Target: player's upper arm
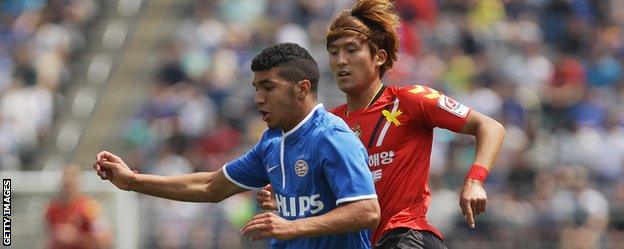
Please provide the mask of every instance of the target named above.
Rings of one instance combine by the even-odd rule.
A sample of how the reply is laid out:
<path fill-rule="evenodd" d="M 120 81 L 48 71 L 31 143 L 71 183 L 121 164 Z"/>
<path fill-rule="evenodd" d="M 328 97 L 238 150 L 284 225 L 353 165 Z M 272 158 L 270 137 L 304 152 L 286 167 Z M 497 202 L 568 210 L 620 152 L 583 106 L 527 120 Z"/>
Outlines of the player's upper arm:
<path fill-rule="evenodd" d="M 224 173 L 223 169 L 219 169 L 219 170 L 213 173 L 206 186 L 206 192 L 210 194 L 210 198 L 209 202 L 219 202 L 231 196 L 248 190 L 241 187 L 236 184 L 228 179 Z"/>
<path fill-rule="evenodd" d="M 222 173 L 228 181 L 242 188 L 251 190 L 256 189 L 260 189 L 270 182 L 265 170 L 263 160 L 264 151 L 263 140 L 262 140 L 253 147 L 244 155 L 226 164 L 222 169 Z"/>
<path fill-rule="evenodd" d="M 460 132 L 466 121 L 471 109 L 434 89 L 425 86 L 417 85 L 397 89 L 397 96 L 402 106 L 406 107 L 406 110 L 413 119 L 426 125 L 431 128 L 438 127 L 447 129 L 456 132 Z"/>
<path fill-rule="evenodd" d="M 498 131 L 504 134 L 504 127 L 497 121 L 492 118 L 477 111 L 474 110 L 469 113 L 467 120 L 460 132 L 463 134 L 476 135 L 478 127 L 482 127 L 486 130 L 491 131 Z"/>
<path fill-rule="evenodd" d="M 354 134 L 347 130 L 335 129 L 330 129 L 325 132 L 319 141 L 319 154 L 322 158 L 322 163 L 326 178 L 332 189 L 337 200 L 336 204 L 365 199 L 373 199 L 377 197 L 374 188 L 371 171 L 369 171 L 367 162 L 368 158 L 366 150 Z"/>

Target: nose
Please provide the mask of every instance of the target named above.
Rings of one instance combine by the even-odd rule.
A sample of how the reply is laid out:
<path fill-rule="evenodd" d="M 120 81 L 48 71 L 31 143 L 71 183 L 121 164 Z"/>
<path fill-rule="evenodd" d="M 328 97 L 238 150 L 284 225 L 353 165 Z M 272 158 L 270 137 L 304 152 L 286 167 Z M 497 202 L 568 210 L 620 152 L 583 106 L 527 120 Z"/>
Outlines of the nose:
<path fill-rule="evenodd" d="M 265 97 L 262 91 L 261 90 L 257 90 L 255 93 L 254 98 L 254 103 L 258 106 L 260 106 L 265 103 Z"/>
<path fill-rule="evenodd" d="M 347 63 L 347 57 L 344 51 L 342 49 L 337 53 L 336 60 L 336 64 L 339 65 L 346 65 Z"/>

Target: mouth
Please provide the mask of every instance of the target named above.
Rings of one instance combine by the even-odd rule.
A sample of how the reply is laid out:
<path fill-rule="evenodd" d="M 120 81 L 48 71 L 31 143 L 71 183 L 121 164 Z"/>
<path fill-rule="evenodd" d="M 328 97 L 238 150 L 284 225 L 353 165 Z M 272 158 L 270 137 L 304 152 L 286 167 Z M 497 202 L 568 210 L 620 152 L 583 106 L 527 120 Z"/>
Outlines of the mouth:
<path fill-rule="evenodd" d="M 262 120 L 266 122 L 268 119 L 268 115 L 269 117 L 270 113 L 262 110 L 259 110 L 259 112 L 262 116 Z"/>
<path fill-rule="evenodd" d="M 349 77 L 352 74 L 349 71 L 345 70 L 340 70 L 339 72 L 338 70 L 337 77 L 339 79 L 341 79 Z"/>

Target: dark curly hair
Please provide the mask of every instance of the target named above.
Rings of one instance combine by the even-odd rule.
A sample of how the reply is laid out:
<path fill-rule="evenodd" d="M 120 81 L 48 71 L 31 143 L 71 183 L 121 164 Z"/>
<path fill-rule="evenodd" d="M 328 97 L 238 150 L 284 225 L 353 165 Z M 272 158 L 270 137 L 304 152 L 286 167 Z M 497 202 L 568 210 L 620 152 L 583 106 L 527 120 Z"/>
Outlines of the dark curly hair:
<path fill-rule="evenodd" d="M 305 79 L 309 80 L 311 83 L 311 92 L 316 95 L 319 78 L 319 73 L 318 64 L 305 48 L 293 43 L 281 43 L 269 47 L 265 49 L 259 54 L 253 58 L 251 65 L 251 69 L 253 72 L 270 70 L 275 67 L 279 67 L 280 69 L 278 76 L 292 83 L 295 83 Z"/>

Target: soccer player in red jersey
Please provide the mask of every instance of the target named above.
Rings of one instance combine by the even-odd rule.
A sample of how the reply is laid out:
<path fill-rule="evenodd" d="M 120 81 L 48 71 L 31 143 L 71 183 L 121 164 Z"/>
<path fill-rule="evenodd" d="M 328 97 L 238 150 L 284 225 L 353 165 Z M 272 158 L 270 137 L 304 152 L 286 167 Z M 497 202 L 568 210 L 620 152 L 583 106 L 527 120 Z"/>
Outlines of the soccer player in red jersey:
<path fill-rule="evenodd" d="M 428 185 L 428 179 L 434 127 L 438 127 L 465 134 L 474 135 L 476 139 L 476 155 L 461 190 L 459 204 L 466 220 L 471 228 L 475 228 L 475 216 L 485 212 L 487 199 L 483 184 L 490 168 L 493 164 L 503 141 L 505 131 L 500 123 L 476 111 L 429 87 L 418 85 L 406 87 L 385 86 L 380 80 L 398 59 L 399 39 L 397 34 L 398 16 L 391 11 L 392 5 L 388 0 L 361 0 L 356 2 L 351 10 L 345 10 L 332 22 L 327 35 L 327 45 L 331 71 L 336 79 L 339 89 L 346 93 L 347 103 L 337 107 L 331 111 L 343 119 L 359 137 L 369 153 L 369 168 L 373 175 L 381 209 L 381 222 L 374 232 L 372 241 L 376 248 L 445 248 L 442 234 L 428 222 L 426 216 L 431 196 Z M 262 206 L 270 208 L 269 191 L 260 191 L 257 196 Z"/>
<path fill-rule="evenodd" d="M 81 192 L 81 186 L 79 185 L 80 167 L 72 164 L 64 168 L 63 175 L 60 186 L 60 190 L 55 198 L 49 202 L 45 212 L 45 218 L 49 234 L 48 239 L 47 248 L 52 249 L 72 249 L 95 248 L 111 248 L 113 235 L 108 222 L 103 215 L 102 209 L 98 201 Z"/>

